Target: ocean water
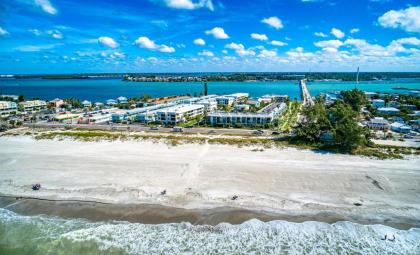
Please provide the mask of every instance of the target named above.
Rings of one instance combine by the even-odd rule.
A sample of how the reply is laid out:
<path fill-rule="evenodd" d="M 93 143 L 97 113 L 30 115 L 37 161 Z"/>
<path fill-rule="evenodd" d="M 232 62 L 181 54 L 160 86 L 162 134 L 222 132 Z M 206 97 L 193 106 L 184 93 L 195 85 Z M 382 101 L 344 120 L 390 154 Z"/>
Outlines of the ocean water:
<path fill-rule="evenodd" d="M 216 226 L 192 225 L 188 223 L 156 224 L 145 224 L 122 222 L 99 222 L 95 223 L 80 219 L 63 219 L 55 217 L 39 216 L 22 216 L 5 209 L 0 209 L 0 254 L 14 255 L 19 254 L 41 255 L 56 254 L 64 255 L 69 254 L 215 254 L 365 254 L 420 254 L 420 229 L 400 230 L 380 225 L 361 225 L 348 222 L 338 222 L 334 224 L 315 222 L 294 223 L 283 221 L 274 221 L 265 223 L 254 219 L 238 225 L 233 225 L 224 223 Z M 390 233 L 394 234 L 396 238 L 395 242 L 380 240 L 384 235 Z"/>
<path fill-rule="evenodd" d="M 198 94 L 203 91 L 203 83 L 174 83 L 160 82 L 156 83 L 140 82 L 125 82 L 118 79 L 87 79 L 75 80 L 21 79 L 0 79 L 0 94 L 14 94 L 23 95 L 27 98 L 38 98 L 49 100 L 56 98 L 62 98 L 75 97 L 81 100 L 89 100 L 95 102 L 103 102 L 109 99 L 121 96 L 130 97 L 138 97 L 145 94 L 149 94 L 155 97 L 162 96 L 188 94 Z M 286 94 L 293 98 L 299 98 L 299 90 L 297 81 L 281 81 L 277 82 L 208 82 L 209 94 L 223 94 L 241 92 L 248 92 L 253 98 L 267 94 Z M 340 90 L 348 90 L 356 87 L 364 91 L 383 92 L 398 92 L 393 87 L 406 87 L 420 90 L 420 79 L 399 79 L 388 81 L 364 81 L 357 84 L 353 82 L 322 81 L 309 83 L 308 87 L 312 95 L 317 95 L 322 92 L 328 92 Z M 407 91 L 398 90 L 399 93 L 407 93 Z"/>

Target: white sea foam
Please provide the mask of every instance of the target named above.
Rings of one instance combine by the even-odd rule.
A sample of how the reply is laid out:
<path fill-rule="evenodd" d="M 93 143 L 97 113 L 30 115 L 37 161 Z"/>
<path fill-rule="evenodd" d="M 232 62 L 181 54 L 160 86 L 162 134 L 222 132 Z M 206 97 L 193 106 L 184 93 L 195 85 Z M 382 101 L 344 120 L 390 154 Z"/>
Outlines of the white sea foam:
<path fill-rule="evenodd" d="M 121 222 L 109 222 L 93 223 L 83 220 L 68 220 L 57 218 L 34 216 L 36 217 L 21 216 L 0 208 L 0 245 L 4 247 L 27 246 L 33 246 L 33 254 L 42 254 L 48 252 L 67 254 L 77 252 L 85 254 L 153 254 L 420 254 L 420 229 L 400 230 L 381 225 L 366 226 L 349 222 L 340 222 L 333 224 L 329 224 L 318 222 L 293 223 L 285 221 L 274 221 L 265 223 L 254 219 L 238 225 L 223 223 L 216 226 L 194 225 L 187 223 L 157 224 L 145 224 Z M 396 238 L 395 242 L 380 240 L 388 233 L 393 233 Z"/>

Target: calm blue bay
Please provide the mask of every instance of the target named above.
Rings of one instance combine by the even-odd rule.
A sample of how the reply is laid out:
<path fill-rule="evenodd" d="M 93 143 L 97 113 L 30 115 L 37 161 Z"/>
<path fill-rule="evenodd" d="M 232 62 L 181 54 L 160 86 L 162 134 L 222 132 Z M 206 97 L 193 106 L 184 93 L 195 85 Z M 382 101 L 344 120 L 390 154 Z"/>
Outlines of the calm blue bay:
<path fill-rule="evenodd" d="M 24 95 L 26 99 L 35 98 L 47 99 L 75 97 L 82 100 L 99 101 L 103 102 L 111 98 L 115 98 L 120 96 L 131 97 L 138 97 L 145 94 L 149 94 L 155 97 L 172 95 L 191 94 L 191 95 L 198 94 L 203 90 L 203 83 L 173 83 L 161 82 L 157 83 L 137 82 L 125 82 L 118 79 L 89 79 L 75 80 L 77 79 L 63 80 L 25 79 L 0 79 L 0 94 L 13 94 Z M 208 82 L 209 94 L 223 94 L 239 92 L 248 92 L 253 98 L 267 94 L 286 94 L 293 98 L 299 98 L 299 90 L 297 81 L 281 81 L 277 82 Z M 420 79 L 399 79 L 388 81 L 365 81 L 358 84 L 354 82 L 321 81 L 308 83 L 308 87 L 312 95 L 317 95 L 323 92 L 329 92 L 341 90 L 348 90 L 356 87 L 364 91 L 383 92 L 392 92 L 407 93 L 407 91 L 397 90 L 393 90 L 394 87 L 403 87 L 420 90 Z"/>

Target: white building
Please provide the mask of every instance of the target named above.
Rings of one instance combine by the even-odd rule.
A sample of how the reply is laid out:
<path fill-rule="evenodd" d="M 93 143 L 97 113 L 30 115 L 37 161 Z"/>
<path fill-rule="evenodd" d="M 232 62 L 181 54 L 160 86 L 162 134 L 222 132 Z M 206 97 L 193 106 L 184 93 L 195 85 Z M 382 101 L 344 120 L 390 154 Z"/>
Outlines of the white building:
<path fill-rule="evenodd" d="M 370 128 L 376 130 L 387 130 L 389 127 L 389 122 L 385 119 L 381 117 L 376 117 L 371 119 L 365 124 Z"/>
<path fill-rule="evenodd" d="M 400 111 L 398 109 L 391 107 L 381 107 L 383 108 L 378 108 L 377 111 L 379 114 L 388 115 L 395 115 L 399 113 Z"/>
<path fill-rule="evenodd" d="M 404 123 L 395 122 L 390 125 L 392 131 L 400 133 L 408 133 L 413 129 L 409 126 L 404 124 Z"/>
<path fill-rule="evenodd" d="M 375 92 L 364 92 L 364 93 L 366 97 L 366 98 L 371 99 L 377 95 L 377 93 Z"/>
<path fill-rule="evenodd" d="M 117 100 L 119 104 L 127 104 L 128 103 L 128 99 L 125 97 L 121 97 L 123 96 L 119 97 L 118 96 Z"/>
<path fill-rule="evenodd" d="M 7 101 L 0 101 L 0 115 L 9 115 L 18 111 L 18 106 L 15 102 Z"/>
<path fill-rule="evenodd" d="M 33 100 L 29 101 L 25 101 L 18 104 L 26 111 L 34 111 L 44 109 L 47 105 L 47 103 L 45 101 L 41 100 Z"/>
<path fill-rule="evenodd" d="M 108 99 L 106 102 L 107 105 L 112 106 L 116 105 L 118 103 L 117 100 L 113 99 Z"/>
<path fill-rule="evenodd" d="M 385 101 L 381 99 L 376 99 L 372 100 L 372 105 L 374 108 L 378 108 L 385 107 Z"/>
<path fill-rule="evenodd" d="M 235 102 L 235 98 L 233 97 L 223 96 L 221 96 L 216 98 L 217 104 L 218 105 L 225 105 L 230 106 L 234 104 Z"/>
<path fill-rule="evenodd" d="M 235 105 L 234 109 L 237 111 L 248 111 L 250 109 L 250 105 L 244 104 L 237 104 L 239 105 Z"/>
<path fill-rule="evenodd" d="M 89 101 L 88 100 L 84 100 L 82 103 L 82 104 L 84 108 L 88 108 L 92 106 L 92 103 Z"/>
<path fill-rule="evenodd" d="M 161 109 L 157 111 L 156 120 L 158 122 L 164 123 L 167 124 L 175 124 L 180 122 L 184 122 L 191 118 L 195 117 L 204 113 L 204 106 L 202 105 L 196 104 L 193 104 L 189 105 L 178 105 L 166 108 Z"/>

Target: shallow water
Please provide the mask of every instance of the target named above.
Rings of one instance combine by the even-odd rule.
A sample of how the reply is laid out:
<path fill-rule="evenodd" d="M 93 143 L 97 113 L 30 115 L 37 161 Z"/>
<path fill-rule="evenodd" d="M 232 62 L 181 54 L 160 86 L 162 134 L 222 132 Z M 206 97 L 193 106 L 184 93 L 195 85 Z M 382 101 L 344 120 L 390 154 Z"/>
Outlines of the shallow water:
<path fill-rule="evenodd" d="M 118 79 L 88 79 L 76 80 L 72 79 L 68 80 L 28 79 L 0 79 L 0 94 L 14 94 L 23 95 L 27 98 L 33 98 L 37 97 L 42 99 L 49 100 L 56 98 L 65 98 L 74 97 L 84 100 L 98 101 L 103 102 L 111 98 L 116 98 L 120 96 L 131 97 L 138 97 L 148 93 L 154 97 L 187 94 L 198 94 L 203 91 L 203 83 L 187 82 L 125 82 Z M 276 82 L 208 82 L 208 89 L 210 94 L 224 94 L 240 92 L 244 92 L 248 93 L 253 97 L 258 97 L 267 94 L 285 94 L 292 98 L 299 98 L 299 92 L 298 81 L 280 81 Z M 420 79 L 397 79 L 388 81 L 363 81 L 358 84 L 354 82 L 320 81 L 308 83 L 309 92 L 313 95 L 340 90 L 346 90 L 357 88 L 365 91 L 382 92 L 390 92 L 407 93 L 407 91 L 401 90 L 393 90 L 394 87 L 404 87 L 414 89 L 420 89 Z"/>
<path fill-rule="evenodd" d="M 340 222 L 333 224 L 329 224 L 318 222 L 293 223 L 285 221 L 274 221 L 265 223 L 257 220 L 251 220 L 239 225 L 233 225 L 224 223 L 216 226 L 197 226 L 186 223 L 158 224 L 145 224 L 122 222 L 99 222 L 95 223 L 80 219 L 63 219 L 55 217 L 39 216 L 21 216 L 5 209 L 0 209 L 0 254 L 29 254 L 34 255 L 43 254 L 420 254 L 420 229 L 400 230 L 381 225 L 362 225 L 349 222 Z M 386 233 L 393 233 L 397 239 L 393 242 L 381 240 Z"/>

